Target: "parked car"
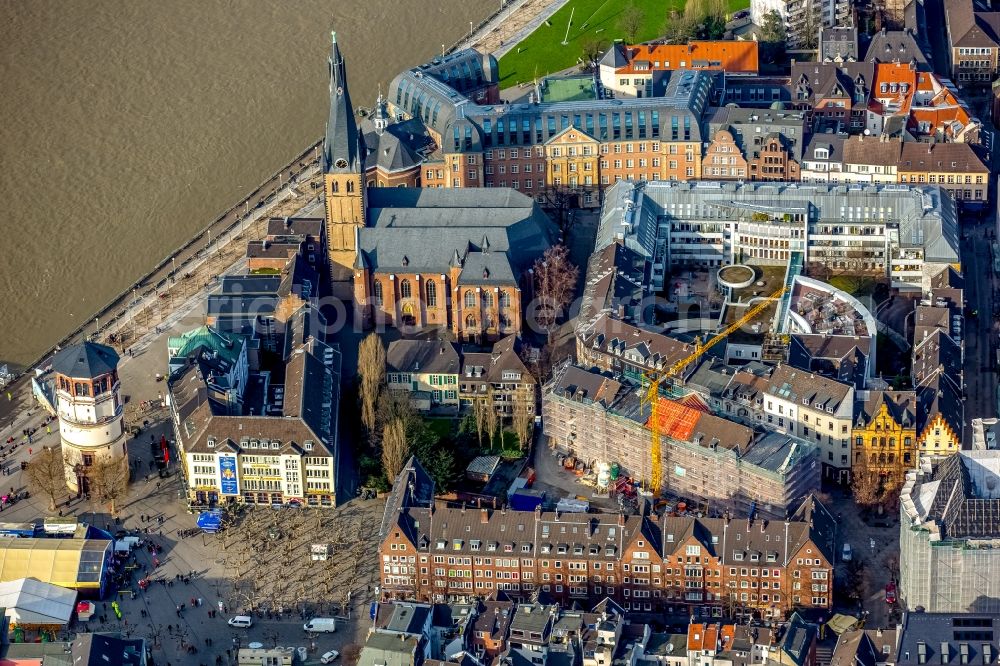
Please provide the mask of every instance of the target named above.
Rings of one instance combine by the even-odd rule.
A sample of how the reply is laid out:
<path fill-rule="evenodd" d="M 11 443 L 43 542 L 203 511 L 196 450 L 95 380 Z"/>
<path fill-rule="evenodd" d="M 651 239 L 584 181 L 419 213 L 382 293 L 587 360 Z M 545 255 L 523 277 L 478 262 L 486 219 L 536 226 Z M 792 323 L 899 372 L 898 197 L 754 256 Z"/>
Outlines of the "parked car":
<path fill-rule="evenodd" d="M 323 654 L 320 660 L 322 664 L 329 664 L 336 660 L 339 656 L 339 652 L 335 650 L 331 650 Z"/>
<path fill-rule="evenodd" d="M 852 548 L 850 544 L 845 542 L 842 549 L 842 561 L 847 562 L 851 562 L 853 555 Z"/>
<path fill-rule="evenodd" d="M 896 586 L 894 582 L 891 582 L 886 585 L 885 590 L 885 599 L 886 603 L 891 605 L 896 603 L 897 599 Z"/>
<path fill-rule="evenodd" d="M 250 628 L 253 623 L 252 618 L 248 616 L 239 615 L 229 619 L 228 622 L 229 626 L 237 628 Z"/>
<path fill-rule="evenodd" d="M 336 622 L 334 618 L 312 618 L 303 625 L 303 630 L 312 633 L 332 633 L 336 631 Z"/>

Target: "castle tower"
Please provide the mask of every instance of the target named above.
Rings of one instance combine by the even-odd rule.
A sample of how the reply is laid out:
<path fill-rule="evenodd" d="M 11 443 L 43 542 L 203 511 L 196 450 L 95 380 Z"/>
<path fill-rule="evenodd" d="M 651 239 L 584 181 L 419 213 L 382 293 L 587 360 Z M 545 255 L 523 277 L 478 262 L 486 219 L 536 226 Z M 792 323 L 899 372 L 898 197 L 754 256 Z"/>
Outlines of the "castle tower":
<path fill-rule="evenodd" d="M 112 348 L 91 341 L 70 346 L 57 353 L 52 362 L 63 458 L 66 462 L 66 479 L 68 488 L 74 493 L 89 492 L 88 469 L 101 459 L 121 459 L 127 457 L 123 404 L 120 397 L 120 385 L 117 369 L 119 357 Z"/>
<path fill-rule="evenodd" d="M 336 39 L 336 33 L 332 33 L 332 48 L 329 62 L 330 82 L 330 109 L 323 150 L 324 188 L 326 204 L 327 234 L 331 268 L 331 288 L 335 296 L 350 298 L 352 290 L 353 270 L 356 253 L 356 229 L 365 225 L 364 163 L 365 159 L 365 148 L 358 130 L 348 90 L 345 64 Z"/>

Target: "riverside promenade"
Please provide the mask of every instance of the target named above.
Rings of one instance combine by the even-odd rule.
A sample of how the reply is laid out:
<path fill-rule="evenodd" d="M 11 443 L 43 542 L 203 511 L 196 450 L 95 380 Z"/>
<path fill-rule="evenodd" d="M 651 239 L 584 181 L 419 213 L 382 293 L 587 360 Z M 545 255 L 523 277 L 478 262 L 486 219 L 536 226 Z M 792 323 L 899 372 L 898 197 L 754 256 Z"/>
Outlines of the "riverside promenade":
<path fill-rule="evenodd" d="M 268 218 L 290 215 L 322 197 L 319 157 L 321 141 L 310 146 L 189 241 L 163 259 L 149 272 L 124 290 L 107 305 L 23 370 L 15 380 L 4 388 L 0 400 L 0 430 L 13 423 L 20 413 L 24 418 L 37 408 L 32 398 L 30 376 L 35 368 L 43 368 L 57 349 L 87 339 L 95 339 L 122 351 L 157 330 L 193 297 L 212 288 L 218 277 L 244 258 L 247 240 L 263 238 Z"/>

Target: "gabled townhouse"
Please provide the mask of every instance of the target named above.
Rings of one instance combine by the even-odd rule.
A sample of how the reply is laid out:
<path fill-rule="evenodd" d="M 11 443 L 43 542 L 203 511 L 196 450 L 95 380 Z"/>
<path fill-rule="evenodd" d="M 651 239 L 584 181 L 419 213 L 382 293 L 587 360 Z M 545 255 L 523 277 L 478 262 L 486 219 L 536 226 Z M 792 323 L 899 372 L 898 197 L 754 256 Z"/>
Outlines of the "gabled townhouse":
<path fill-rule="evenodd" d="M 840 635 L 835 645 L 829 666 L 895 666 L 898 629 L 851 629 Z"/>
<path fill-rule="evenodd" d="M 824 63 L 796 63 L 791 64 L 790 80 L 793 104 L 811 108 L 812 129 L 817 133 L 827 131 L 855 133 L 863 130 L 865 126 L 868 100 L 874 78 L 874 64 L 864 62 Z"/>
<path fill-rule="evenodd" d="M 798 171 L 806 138 L 807 116 L 806 112 L 781 108 L 764 110 L 738 107 L 728 105 L 714 110 L 707 122 L 707 136 L 715 138 L 720 130 L 729 131 L 747 163 L 746 178 L 752 180 L 799 180 Z M 718 137 L 724 142 L 725 136 Z"/>
<path fill-rule="evenodd" d="M 562 606 L 607 598 L 627 611 L 676 612 L 720 617 L 724 608 L 754 608 L 771 618 L 783 618 L 795 608 L 829 609 L 832 568 L 832 516 L 812 497 L 785 520 L 634 516 L 456 508 L 435 501 L 433 483 L 418 462 L 411 458 L 394 484 L 380 530 L 379 549 L 382 601 L 403 598 L 425 602 L 460 601 L 502 590 L 512 599 L 528 600 L 538 593 Z M 532 601 L 529 610 L 520 604 L 510 624 L 510 648 L 545 653 L 558 621 L 554 608 Z"/>
<path fill-rule="evenodd" d="M 731 131 L 727 129 L 719 129 L 712 134 L 711 143 L 707 146 L 703 160 L 703 177 L 715 180 L 743 180 L 748 178 L 748 164 Z"/>
<path fill-rule="evenodd" d="M 633 324 L 613 317 L 609 314 L 603 314 L 592 324 L 578 330 L 576 338 L 576 350 L 578 362 L 584 367 L 594 367 L 602 371 L 621 375 L 634 382 L 641 383 L 648 373 L 663 372 L 696 352 L 695 346 L 664 334 L 641 328 Z M 695 368 L 687 367 L 681 374 L 689 373 Z"/>
<path fill-rule="evenodd" d="M 944 4 L 945 19 L 950 70 L 952 79 L 960 86 L 985 86 L 995 78 L 1000 60 L 1000 12 L 979 10 L 972 0 L 947 0 Z"/>
<path fill-rule="evenodd" d="M 490 401 L 497 414 L 504 418 L 512 416 L 516 401 L 523 400 L 530 411 L 534 413 L 538 384 L 520 356 L 522 346 L 517 336 L 511 335 L 498 340 L 489 352 L 462 352 L 452 343 L 444 341 L 422 340 L 402 340 L 390 342 L 386 354 L 386 380 L 388 390 L 408 395 L 412 405 L 420 411 L 440 410 L 453 414 L 469 409 L 474 401 Z"/>
<path fill-rule="evenodd" d="M 844 144 L 849 135 L 841 133 L 826 132 L 811 135 L 803 151 L 802 164 L 800 171 L 800 177 L 803 182 L 819 182 L 840 183 L 842 178 Z"/>
<path fill-rule="evenodd" d="M 903 143 L 899 161 L 898 174 L 899 182 L 904 184 L 923 183 L 936 184 L 949 193 L 958 204 L 968 209 L 981 209 L 989 198 L 989 186 L 990 170 L 969 143 L 932 143 Z"/>
<path fill-rule="evenodd" d="M 460 369 L 460 357 L 453 343 L 442 341 L 397 340 L 390 343 L 386 351 L 386 379 L 388 391 L 406 393 L 415 408 L 421 411 L 441 409 L 457 410 L 459 405 L 458 380 Z"/>
<path fill-rule="evenodd" d="M 469 408 L 475 400 L 491 402 L 493 408 L 502 419 L 512 416 L 516 406 L 520 404 L 531 413 L 535 413 L 537 394 L 537 382 L 521 357 L 522 346 L 519 338 L 512 335 L 497 341 L 489 352 L 467 352 L 462 355 L 461 370 L 459 380 L 459 397 L 463 408 Z"/>
<path fill-rule="evenodd" d="M 902 141 L 898 139 L 893 139 L 884 134 L 877 137 L 853 136 L 844 142 L 844 157 L 842 181 L 846 183 L 875 184 L 893 184 L 898 182 L 897 172 L 899 165 Z"/>

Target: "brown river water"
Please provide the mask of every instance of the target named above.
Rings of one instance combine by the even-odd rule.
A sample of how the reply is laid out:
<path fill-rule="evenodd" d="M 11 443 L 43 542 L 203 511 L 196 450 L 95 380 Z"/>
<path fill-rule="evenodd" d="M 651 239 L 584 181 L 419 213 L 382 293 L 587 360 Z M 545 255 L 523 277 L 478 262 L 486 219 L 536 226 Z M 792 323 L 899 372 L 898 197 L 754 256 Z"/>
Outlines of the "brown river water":
<path fill-rule="evenodd" d="M 327 56 L 331 29 L 336 29 L 347 63 L 354 104 L 371 106 L 380 82 L 383 89 L 400 70 L 424 61 L 462 37 L 493 9 L 493 2 L 458 0 L 243 0 L 0 0 L 0 267 L 0 363 L 26 364 L 82 323 L 113 297 L 323 134 L 327 109 Z"/>

